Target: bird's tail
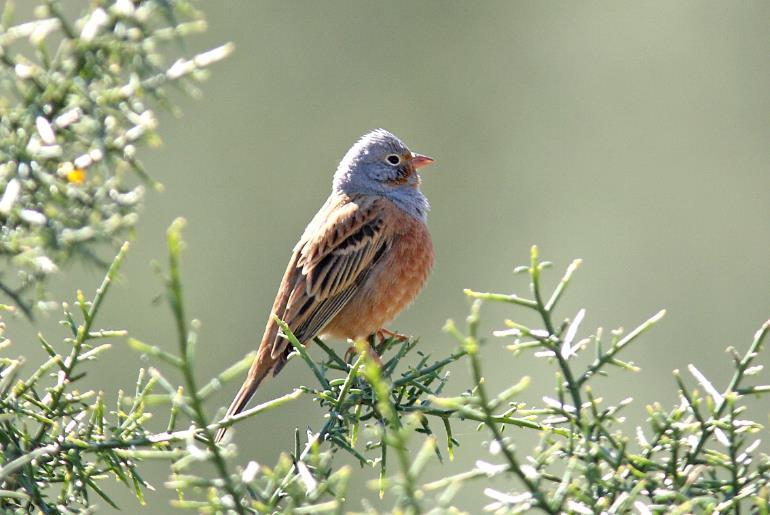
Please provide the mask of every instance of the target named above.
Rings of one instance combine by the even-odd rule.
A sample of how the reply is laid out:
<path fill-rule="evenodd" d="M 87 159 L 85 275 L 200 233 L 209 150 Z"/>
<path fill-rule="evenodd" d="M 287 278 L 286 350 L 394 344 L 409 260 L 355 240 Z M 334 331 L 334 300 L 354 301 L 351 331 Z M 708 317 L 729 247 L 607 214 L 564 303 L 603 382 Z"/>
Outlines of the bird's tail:
<path fill-rule="evenodd" d="M 280 357 L 274 358 L 271 355 L 271 350 L 269 345 L 261 345 L 257 356 L 251 366 L 247 377 L 229 407 L 226 413 L 225 418 L 233 416 L 243 411 L 245 407 L 261 383 L 280 360 Z M 217 432 L 215 438 L 215 442 L 219 442 L 223 438 L 227 431 L 227 427 L 221 427 Z"/>

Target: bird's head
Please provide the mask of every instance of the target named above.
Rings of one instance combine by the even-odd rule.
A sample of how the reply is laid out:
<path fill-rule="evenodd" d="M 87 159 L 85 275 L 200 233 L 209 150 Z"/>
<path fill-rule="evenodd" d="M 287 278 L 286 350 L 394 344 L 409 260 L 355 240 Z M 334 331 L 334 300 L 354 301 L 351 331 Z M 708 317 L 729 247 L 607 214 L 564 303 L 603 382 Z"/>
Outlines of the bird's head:
<path fill-rule="evenodd" d="M 420 177 L 416 170 L 433 162 L 432 158 L 414 153 L 393 134 L 383 129 L 377 129 L 364 135 L 350 148 L 341 161 L 334 176 L 334 188 L 348 194 L 375 194 L 389 197 L 391 193 L 401 196 L 398 192 L 406 190 L 419 190 Z"/>

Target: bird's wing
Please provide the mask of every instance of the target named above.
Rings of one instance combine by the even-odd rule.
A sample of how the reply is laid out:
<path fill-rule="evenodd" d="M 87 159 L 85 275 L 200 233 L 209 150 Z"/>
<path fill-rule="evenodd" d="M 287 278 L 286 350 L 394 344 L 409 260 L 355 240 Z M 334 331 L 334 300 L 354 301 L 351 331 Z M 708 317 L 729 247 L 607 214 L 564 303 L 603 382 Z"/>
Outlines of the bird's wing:
<path fill-rule="evenodd" d="M 282 285 L 286 301 L 275 313 L 286 322 L 299 341 L 304 343 L 319 334 L 350 299 L 362 284 L 373 264 L 382 256 L 389 244 L 385 229 L 382 207 L 377 199 L 358 202 L 349 202 L 332 207 L 312 231 L 307 231 L 295 249 L 294 255 Z M 271 358 L 276 359 L 285 353 L 288 342 L 277 334 L 272 342 L 262 341 L 263 345 L 272 343 Z"/>
<path fill-rule="evenodd" d="M 383 217 L 386 207 L 379 203 L 384 201 L 366 198 L 354 201 L 347 199 L 343 201 L 330 197 L 308 227 L 295 248 L 283 278 L 271 312 L 286 322 L 300 342 L 305 343 L 321 332 L 358 290 L 375 264 L 391 245 Z M 225 417 L 231 417 L 242 411 L 260 384 L 270 372 L 277 374 L 286 363 L 288 341 L 282 337 L 275 321 L 271 318 L 268 322 L 257 355 L 251 366 L 247 377 L 228 409 Z M 215 441 L 220 441 L 228 428 L 222 426 L 217 433 Z"/>

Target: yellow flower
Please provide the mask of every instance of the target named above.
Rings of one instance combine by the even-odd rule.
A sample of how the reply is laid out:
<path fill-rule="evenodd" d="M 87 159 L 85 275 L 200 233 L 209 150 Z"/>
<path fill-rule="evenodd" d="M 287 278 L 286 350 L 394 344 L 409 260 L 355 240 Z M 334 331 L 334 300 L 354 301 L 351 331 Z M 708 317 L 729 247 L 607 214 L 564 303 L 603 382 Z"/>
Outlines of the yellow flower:
<path fill-rule="evenodd" d="M 66 178 L 70 183 L 79 184 L 84 183 L 87 177 L 87 171 L 81 168 L 74 168 L 66 174 Z"/>

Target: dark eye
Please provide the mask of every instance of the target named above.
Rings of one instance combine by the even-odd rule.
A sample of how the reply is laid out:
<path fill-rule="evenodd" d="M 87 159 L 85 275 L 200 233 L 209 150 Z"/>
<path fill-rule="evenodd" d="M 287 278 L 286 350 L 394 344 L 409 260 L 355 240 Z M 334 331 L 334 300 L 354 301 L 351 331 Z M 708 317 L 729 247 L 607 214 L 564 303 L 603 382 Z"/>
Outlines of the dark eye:
<path fill-rule="evenodd" d="M 401 160 L 400 156 L 399 156 L 395 154 L 391 154 L 386 157 L 386 159 L 390 164 L 395 166 L 396 165 L 400 164 Z"/>

